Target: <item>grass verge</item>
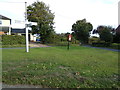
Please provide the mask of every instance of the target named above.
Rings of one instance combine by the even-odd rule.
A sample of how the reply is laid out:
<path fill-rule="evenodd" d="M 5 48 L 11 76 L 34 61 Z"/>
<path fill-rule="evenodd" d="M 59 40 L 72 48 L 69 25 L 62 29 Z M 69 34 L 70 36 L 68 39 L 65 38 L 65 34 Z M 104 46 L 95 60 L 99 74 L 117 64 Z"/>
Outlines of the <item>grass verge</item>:
<path fill-rule="evenodd" d="M 69 51 L 66 46 L 60 46 L 58 47 L 36 48 L 32 48 L 29 53 L 26 53 L 24 49 L 15 49 L 11 50 L 11 49 L 6 50 L 8 49 L 3 50 L 2 63 L 2 70 L 3 68 L 2 75 L 2 82 L 6 84 L 16 85 L 19 84 L 25 85 L 23 84 L 32 85 L 42 85 L 43 87 L 58 88 L 118 88 L 120 84 L 119 82 L 118 84 L 118 75 L 119 77 L 118 68 L 118 53 L 116 52 L 99 49 L 92 48 L 79 46 L 71 46 Z"/>
<path fill-rule="evenodd" d="M 17 44 L 19 45 L 2 45 L 2 48 L 10 48 L 21 47 L 25 47 L 25 45 Z"/>

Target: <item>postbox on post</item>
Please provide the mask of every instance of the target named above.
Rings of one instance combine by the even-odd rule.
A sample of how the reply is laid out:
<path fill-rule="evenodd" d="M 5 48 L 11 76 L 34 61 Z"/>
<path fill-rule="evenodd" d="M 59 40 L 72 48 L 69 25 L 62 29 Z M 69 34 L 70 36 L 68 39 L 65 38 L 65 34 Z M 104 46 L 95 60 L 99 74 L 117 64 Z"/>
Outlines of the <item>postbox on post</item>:
<path fill-rule="evenodd" d="M 72 35 L 70 33 L 68 36 L 68 41 L 71 41 L 72 39 Z"/>
<path fill-rule="evenodd" d="M 72 39 L 72 35 L 70 33 L 68 36 L 68 48 L 67 48 L 69 51 L 70 42 Z"/>

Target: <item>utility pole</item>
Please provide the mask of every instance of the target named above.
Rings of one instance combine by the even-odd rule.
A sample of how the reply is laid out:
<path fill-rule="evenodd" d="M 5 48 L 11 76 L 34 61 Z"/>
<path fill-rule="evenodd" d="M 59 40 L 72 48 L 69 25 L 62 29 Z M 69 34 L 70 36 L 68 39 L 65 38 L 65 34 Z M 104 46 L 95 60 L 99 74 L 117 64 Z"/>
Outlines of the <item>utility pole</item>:
<path fill-rule="evenodd" d="M 120 0 L 118 3 L 118 27 L 120 24 Z"/>
<path fill-rule="evenodd" d="M 28 38 L 28 34 L 27 21 L 27 2 L 25 2 L 25 25 L 26 37 L 26 52 L 29 52 L 29 43 Z"/>

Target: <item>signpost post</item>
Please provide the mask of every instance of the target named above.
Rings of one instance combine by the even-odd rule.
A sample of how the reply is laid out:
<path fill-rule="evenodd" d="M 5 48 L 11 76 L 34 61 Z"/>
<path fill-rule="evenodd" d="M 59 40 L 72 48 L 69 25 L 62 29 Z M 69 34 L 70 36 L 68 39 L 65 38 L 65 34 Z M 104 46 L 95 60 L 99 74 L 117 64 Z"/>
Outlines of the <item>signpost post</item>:
<path fill-rule="evenodd" d="M 68 36 L 68 45 L 67 49 L 69 50 L 70 44 L 71 39 L 72 41 L 72 35 L 70 33 Z"/>
<path fill-rule="evenodd" d="M 26 52 L 29 52 L 29 47 L 28 42 L 29 44 L 28 39 L 28 35 L 27 22 L 27 2 L 25 2 L 25 24 L 26 36 Z"/>
<path fill-rule="evenodd" d="M 35 22 L 28 22 L 27 17 L 27 2 L 25 2 L 25 24 L 26 36 L 26 52 L 29 52 L 29 46 L 28 33 L 28 27 L 33 26 L 31 25 L 35 25 L 36 27 L 37 23 Z"/>

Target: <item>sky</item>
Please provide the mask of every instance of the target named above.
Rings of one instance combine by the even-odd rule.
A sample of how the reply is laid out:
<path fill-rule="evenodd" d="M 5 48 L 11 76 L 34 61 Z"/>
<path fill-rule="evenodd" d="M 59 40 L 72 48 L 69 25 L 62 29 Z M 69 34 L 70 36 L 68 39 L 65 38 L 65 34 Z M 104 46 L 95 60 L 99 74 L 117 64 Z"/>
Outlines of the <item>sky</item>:
<path fill-rule="evenodd" d="M 81 20 L 85 18 L 86 18 L 87 22 L 89 22 L 93 25 L 93 29 L 95 29 L 100 25 L 109 25 L 115 28 L 118 26 L 118 4 L 119 0 L 39 0 L 37 1 L 42 1 L 47 5 L 49 6 L 51 11 L 55 14 L 55 20 L 54 18 L 55 25 L 54 23 L 55 31 L 58 33 L 62 33 L 71 32 L 72 26 L 77 20 Z M 0 14 L 8 17 L 12 19 L 12 26 L 15 27 L 24 27 L 23 22 L 24 21 L 25 3 L 23 2 L 27 2 L 27 5 L 31 5 L 34 2 L 38 0 L 4 0 L 0 0 Z M 18 24 L 19 22 L 19 26 Z"/>

